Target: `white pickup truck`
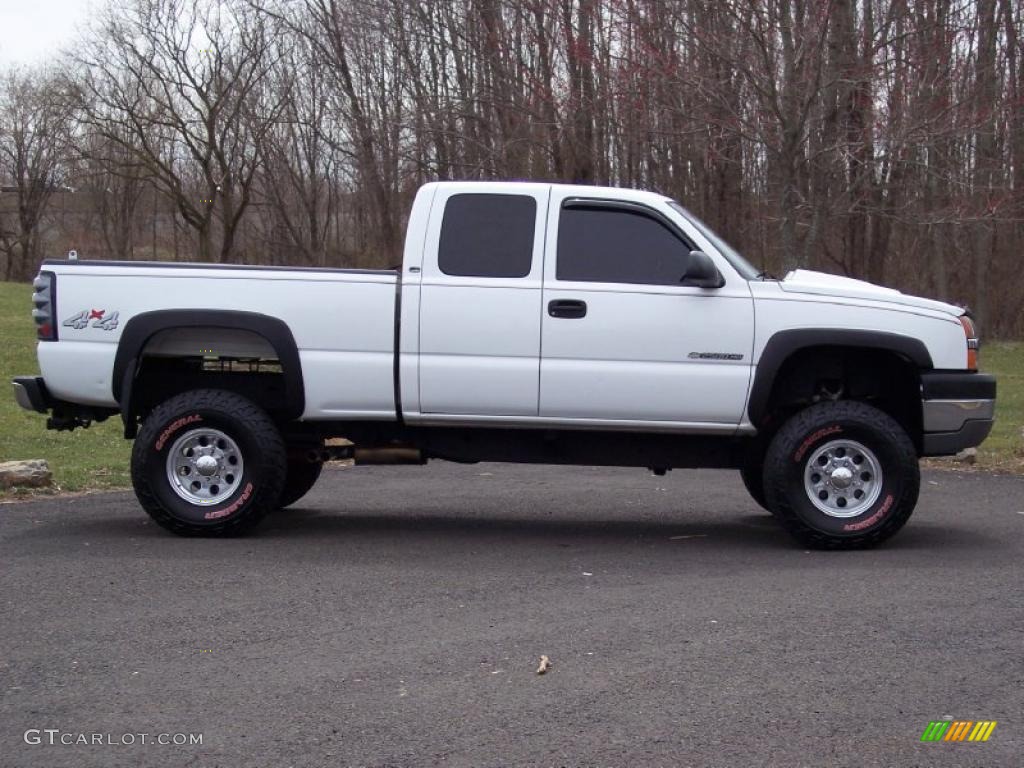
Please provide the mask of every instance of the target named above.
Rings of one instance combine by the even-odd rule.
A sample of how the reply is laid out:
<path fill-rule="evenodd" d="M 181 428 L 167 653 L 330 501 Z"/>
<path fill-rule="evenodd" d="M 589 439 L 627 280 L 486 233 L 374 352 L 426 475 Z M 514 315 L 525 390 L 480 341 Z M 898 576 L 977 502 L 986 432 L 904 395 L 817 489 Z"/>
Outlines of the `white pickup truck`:
<path fill-rule="evenodd" d="M 848 549 L 878 543 L 900 530 L 915 508 L 919 487 L 918 457 L 949 454 L 984 441 L 993 423 L 995 379 L 977 372 L 978 335 L 965 309 L 845 278 L 798 270 L 778 281 L 759 272 L 675 200 L 636 190 L 533 183 L 429 183 L 418 192 L 410 216 L 401 269 L 380 271 L 98 261 L 46 261 L 35 282 L 34 307 L 41 376 L 14 379 L 16 400 L 27 409 L 49 414 L 48 428 L 71 429 L 118 414 L 134 444 L 131 470 L 138 501 L 159 524 L 180 535 L 223 535 L 247 530 L 273 509 L 291 505 L 311 488 L 328 457 L 352 457 L 358 463 L 422 463 L 429 459 L 634 466 L 662 473 L 675 467 L 737 468 L 754 499 L 805 545 Z"/>

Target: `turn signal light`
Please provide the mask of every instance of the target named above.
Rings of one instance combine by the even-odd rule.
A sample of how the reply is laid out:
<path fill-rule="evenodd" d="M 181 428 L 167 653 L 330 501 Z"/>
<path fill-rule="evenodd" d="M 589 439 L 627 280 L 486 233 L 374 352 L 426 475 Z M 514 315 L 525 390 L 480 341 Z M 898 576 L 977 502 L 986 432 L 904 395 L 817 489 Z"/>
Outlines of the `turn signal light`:
<path fill-rule="evenodd" d="M 978 362 L 979 340 L 976 327 L 970 315 L 965 313 L 958 318 L 965 331 L 967 351 L 967 368 L 974 371 L 978 370 Z"/>

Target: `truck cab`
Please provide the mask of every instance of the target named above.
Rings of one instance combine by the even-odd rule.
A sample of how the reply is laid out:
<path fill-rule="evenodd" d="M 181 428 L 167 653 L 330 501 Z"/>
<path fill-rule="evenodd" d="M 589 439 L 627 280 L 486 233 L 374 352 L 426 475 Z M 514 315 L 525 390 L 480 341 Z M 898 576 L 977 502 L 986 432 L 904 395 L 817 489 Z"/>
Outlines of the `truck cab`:
<path fill-rule="evenodd" d="M 731 434 L 743 427 L 754 340 L 754 304 L 748 280 L 757 272 L 744 262 L 729 263 L 683 212 L 659 196 L 637 191 L 540 184 L 498 184 L 430 184 L 418 194 L 432 200 L 423 246 L 407 248 L 403 272 L 403 325 L 414 331 L 402 337 L 403 380 L 403 412 L 408 420 L 424 423 L 479 422 L 667 429 Z"/>

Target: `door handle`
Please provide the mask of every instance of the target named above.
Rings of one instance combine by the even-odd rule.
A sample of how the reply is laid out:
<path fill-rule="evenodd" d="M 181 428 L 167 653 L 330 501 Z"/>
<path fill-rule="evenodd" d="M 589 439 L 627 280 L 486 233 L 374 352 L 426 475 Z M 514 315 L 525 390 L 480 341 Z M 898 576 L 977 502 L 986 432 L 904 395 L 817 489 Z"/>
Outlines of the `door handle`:
<path fill-rule="evenodd" d="M 581 300 L 565 299 L 557 299 L 549 302 L 548 307 L 548 312 L 550 316 L 558 318 L 574 319 L 583 318 L 587 312 L 587 306 L 585 302 Z"/>

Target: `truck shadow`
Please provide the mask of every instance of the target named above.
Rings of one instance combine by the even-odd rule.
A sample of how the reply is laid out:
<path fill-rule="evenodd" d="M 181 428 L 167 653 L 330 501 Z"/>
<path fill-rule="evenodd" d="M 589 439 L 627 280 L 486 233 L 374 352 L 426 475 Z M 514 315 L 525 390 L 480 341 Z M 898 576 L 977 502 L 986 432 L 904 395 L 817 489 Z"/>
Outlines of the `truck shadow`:
<path fill-rule="evenodd" d="M 625 546 L 640 542 L 723 550 L 805 550 L 767 513 L 715 514 L 711 516 L 697 512 L 681 514 L 675 519 L 657 521 L 620 518 L 508 517 L 500 514 L 475 516 L 453 515 L 442 510 L 411 514 L 406 510 L 376 510 L 372 512 L 334 513 L 300 507 L 281 511 L 269 518 L 251 537 L 260 540 L 285 539 L 322 539 L 356 537 L 366 540 L 399 536 L 443 541 L 500 539 L 504 546 L 541 540 L 559 543 L 618 542 Z M 1001 548 L 1000 541 L 968 526 L 954 526 L 911 521 L 908 526 L 878 550 L 951 550 L 967 552 L 983 552 Z"/>
<path fill-rule="evenodd" d="M 406 546 L 421 551 L 437 547 L 451 554 L 499 545 L 506 551 L 516 548 L 598 546 L 605 549 L 635 550 L 636 546 L 669 547 L 688 552 L 803 552 L 808 551 L 792 539 L 771 516 L 758 510 L 698 509 L 679 511 L 654 520 L 648 511 L 639 520 L 604 509 L 587 518 L 586 510 L 547 512 L 541 507 L 514 515 L 496 505 L 457 515 L 443 506 L 419 507 L 414 512 L 402 507 L 330 509 L 321 504 L 291 508 L 270 514 L 250 535 L 223 539 L 179 538 L 155 525 L 132 500 L 118 498 L 108 511 L 83 515 L 60 515 L 58 525 L 43 525 L 8 536 L 7 540 L 31 540 L 36 547 L 46 539 L 47 549 L 58 550 L 92 542 L 92 554 L 130 539 L 148 549 L 151 541 L 169 554 L 188 551 L 203 557 L 238 550 L 264 549 L 264 545 L 287 544 L 288 555 L 301 559 L 302 548 L 325 544 L 334 548 L 356 543 L 364 554 L 376 547 L 392 555 Z M 1012 548 L 1010 543 L 966 522 L 938 523 L 920 517 L 875 552 L 941 551 L 947 556 L 993 556 Z M 825 553 L 844 558 L 846 553 Z"/>
<path fill-rule="evenodd" d="M 442 510 L 411 513 L 406 510 L 375 510 L 371 512 L 333 513 L 310 509 L 294 508 L 272 515 L 252 536 L 257 539 L 342 537 L 349 536 L 369 537 L 401 535 L 455 539 L 497 537 L 503 541 L 537 539 L 556 541 L 564 538 L 633 541 L 640 539 L 679 542 L 729 542 L 733 545 L 789 546 L 790 542 L 784 531 L 767 515 L 741 515 L 733 518 L 681 515 L 678 519 L 658 521 L 603 517 L 591 519 L 579 517 L 526 516 L 510 517 L 499 514 L 454 515 Z"/>

